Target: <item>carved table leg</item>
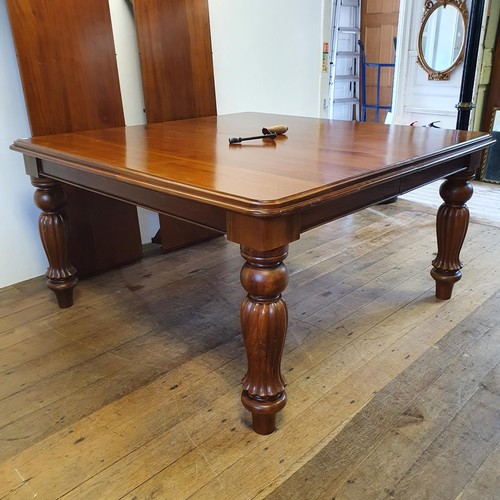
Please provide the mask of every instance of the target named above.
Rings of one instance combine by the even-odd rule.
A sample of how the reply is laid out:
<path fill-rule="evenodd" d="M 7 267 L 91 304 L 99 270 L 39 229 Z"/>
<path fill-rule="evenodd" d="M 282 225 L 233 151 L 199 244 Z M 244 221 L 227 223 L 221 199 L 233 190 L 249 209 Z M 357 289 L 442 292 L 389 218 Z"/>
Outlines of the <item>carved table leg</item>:
<path fill-rule="evenodd" d="M 474 177 L 468 171 L 448 177 L 440 187 L 440 194 L 445 203 L 438 210 L 436 227 L 437 235 L 438 253 L 432 264 L 431 276 L 436 280 L 436 297 L 445 300 L 450 299 L 454 283 L 461 279 L 462 274 L 460 270 L 462 266 L 460 259 L 460 252 L 467 232 L 469 220 L 469 211 L 466 204 L 473 194 L 473 187 L 469 181 Z"/>
<path fill-rule="evenodd" d="M 59 307 L 64 308 L 73 306 L 73 290 L 78 281 L 76 275 L 76 270 L 69 261 L 68 254 L 68 226 L 65 214 L 63 210 L 66 204 L 66 198 L 61 183 L 44 177 L 38 178 L 32 177 L 31 181 L 36 190 L 34 196 L 35 204 L 42 212 L 39 217 L 39 229 L 41 239 L 49 264 L 46 274 L 48 279 L 47 286 L 55 292 Z"/>
<path fill-rule="evenodd" d="M 280 294 L 288 284 L 288 274 L 284 262 L 288 252 L 288 244 L 271 251 L 257 251 L 241 245 L 241 253 L 246 261 L 241 272 L 241 282 L 248 294 L 241 305 L 241 324 L 248 362 L 247 372 L 243 380 L 242 404 L 252 413 L 254 431 L 260 434 L 271 434 L 275 429 L 276 413 L 286 405 L 285 382 L 280 370 L 281 360 L 287 328 L 288 317 L 286 305 Z"/>

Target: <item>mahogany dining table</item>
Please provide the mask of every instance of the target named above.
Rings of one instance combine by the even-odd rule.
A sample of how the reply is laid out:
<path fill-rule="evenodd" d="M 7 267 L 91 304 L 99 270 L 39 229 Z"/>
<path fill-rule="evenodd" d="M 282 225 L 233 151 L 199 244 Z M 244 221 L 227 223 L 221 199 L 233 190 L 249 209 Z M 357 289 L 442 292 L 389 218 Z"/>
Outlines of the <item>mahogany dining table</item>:
<path fill-rule="evenodd" d="M 276 415 L 286 404 L 285 382 L 280 368 L 287 327 L 287 307 L 282 296 L 289 280 L 285 262 L 291 242 L 299 239 L 302 232 L 439 179 L 444 178 L 439 192 L 444 201 L 437 213 L 437 255 L 432 262 L 431 274 L 436 283 L 436 298 L 450 299 L 453 285 L 461 278 L 460 251 L 467 231 L 469 212 L 466 203 L 474 192 L 471 183 L 480 164 L 482 151 L 494 142 L 486 133 L 254 113 L 238 113 L 185 120 L 75 132 L 16 140 L 10 148 L 24 155 L 26 171 L 36 189 L 35 202 L 41 212 L 39 219 L 40 236 L 48 259 L 47 284 L 55 292 L 60 308 L 73 305 L 73 290 L 78 280 L 67 253 L 68 227 L 64 212 L 65 200 L 62 182 L 218 230 L 239 245 L 244 261 L 240 277 L 246 295 L 240 308 L 241 325 L 247 358 L 247 371 L 242 381 L 242 403 L 252 414 L 254 430 L 262 435 L 274 432 Z M 261 129 L 279 124 L 289 126 L 285 135 L 230 144 L 229 137 L 260 135 Z"/>

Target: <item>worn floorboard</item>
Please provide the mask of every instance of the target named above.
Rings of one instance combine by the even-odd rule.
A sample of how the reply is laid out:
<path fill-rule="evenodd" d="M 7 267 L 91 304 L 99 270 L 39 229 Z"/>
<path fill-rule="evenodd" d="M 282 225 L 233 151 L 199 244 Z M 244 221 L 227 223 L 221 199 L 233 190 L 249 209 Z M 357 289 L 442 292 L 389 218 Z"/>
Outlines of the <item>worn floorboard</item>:
<path fill-rule="evenodd" d="M 238 279 L 242 262 L 238 248 L 221 237 L 182 251 L 163 255 L 150 245 L 142 262 L 80 282 L 72 309 L 59 310 L 42 277 L 0 289 L 0 499 L 52 498 L 99 499 L 183 499 L 318 498 L 333 499 L 500 499 L 500 270 L 500 186 L 476 183 L 471 206 L 471 223 L 462 254 L 464 274 L 450 301 L 435 300 L 429 270 L 435 247 L 435 214 L 439 201 L 435 183 L 398 199 L 397 203 L 371 208 L 306 233 L 291 246 L 287 265 L 291 279 L 285 295 L 290 311 L 290 324 L 283 360 L 289 403 L 277 420 L 278 431 L 269 436 L 259 436 L 250 431 L 250 417 L 240 404 L 239 395 L 245 360 L 237 312 L 244 294 Z"/>

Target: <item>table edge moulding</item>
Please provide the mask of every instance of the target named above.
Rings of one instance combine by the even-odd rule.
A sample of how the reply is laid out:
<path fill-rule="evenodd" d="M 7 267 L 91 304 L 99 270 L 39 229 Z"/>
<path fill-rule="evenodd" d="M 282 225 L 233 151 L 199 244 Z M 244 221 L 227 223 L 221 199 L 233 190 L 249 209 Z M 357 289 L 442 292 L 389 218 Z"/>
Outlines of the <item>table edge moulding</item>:
<path fill-rule="evenodd" d="M 226 233 L 228 239 L 238 244 L 244 261 L 240 277 L 246 296 L 239 312 L 248 365 L 243 381 L 242 403 L 252 414 L 254 431 L 263 434 L 273 433 L 277 413 L 286 405 L 285 381 L 281 373 L 281 360 L 288 322 L 287 306 L 282 295 L 288 285 L 288 274 L 285 263 L 290 243 L 300 238 L 301 232 L 442 178 L 440 194 L 444 202 L 438 210 L 436 226 L 438 251 L 431 268 L 438 299 L 449 299 L 454 285 L 461 277 L 460 251 L 468 228 L 469 212 L 466 204 L 473 192 L 471 182 L 479 166 L 482 151 L 493 143 L 491 136 L 485 133 L 329 120 L 257 113 L 239 113 L 231 115 L 215 116 L 22 139 L 15 141 L 11 149 L 24 154 L 27 173 L 36 189 L 35 202 L 41 211 L 39 223 L 41 238 L 48 257 L 48 286 L 55 292 L 60 308 L 73 305 L 73 290 L 76 284 L 75 271 L 68 257 L 67 246 L 69 232 L 64 210 L 65 198 L 62 186 L 66 183 Z M 261 129 L 279 123 L 289 126 L 286 135 L 229 145 L 230 136 L 255 136 Z"/>

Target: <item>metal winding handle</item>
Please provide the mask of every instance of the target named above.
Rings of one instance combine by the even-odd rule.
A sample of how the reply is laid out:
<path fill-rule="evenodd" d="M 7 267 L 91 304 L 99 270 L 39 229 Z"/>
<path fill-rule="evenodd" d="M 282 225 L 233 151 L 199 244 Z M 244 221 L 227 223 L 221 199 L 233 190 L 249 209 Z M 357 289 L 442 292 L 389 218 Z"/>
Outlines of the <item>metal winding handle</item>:
<path fill-rule="evenodd" d="M 263 139 L 267 138 L 272 139 L 276 138 L 277 134 L 275 133 L 267 133 L 269 134 L 257 135 L 259 136 L 241 137 L 235 137 L 229 138 L 229 143 L 232 144 L 236 144 L 245 141 L 259 139 Z"/>

